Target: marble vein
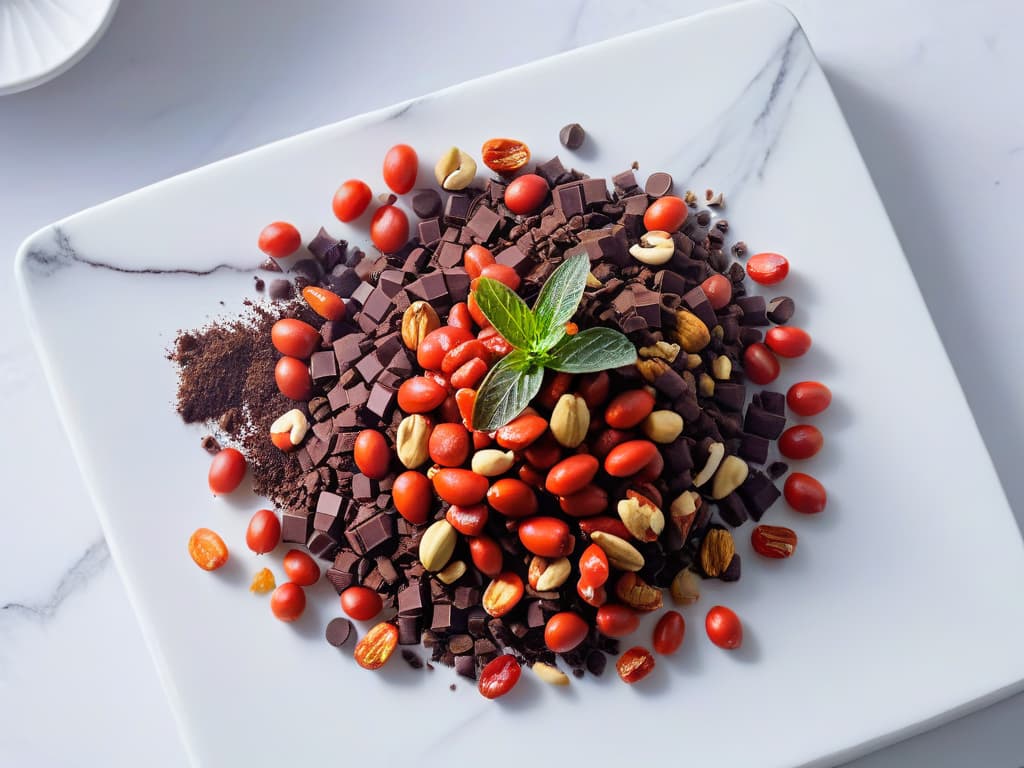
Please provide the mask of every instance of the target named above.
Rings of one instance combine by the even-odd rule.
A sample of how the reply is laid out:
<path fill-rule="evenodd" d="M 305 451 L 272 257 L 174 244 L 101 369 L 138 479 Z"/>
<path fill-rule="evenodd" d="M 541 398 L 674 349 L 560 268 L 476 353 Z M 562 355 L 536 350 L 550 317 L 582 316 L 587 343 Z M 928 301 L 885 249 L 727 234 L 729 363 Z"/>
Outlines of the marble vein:
<path fill-rule="evenodd" d="M 198 276 L 205 276 L 221 271 L 228 271 L 251 275 L 253 270 L 222 263 L 205 270 L 199 270 L 180 268 L 128 267 L 88 258 L 77 251 L 71 244 L 69 237 L 62 227 L 54 225 L 51 229 L 55 245 L 51 248 L 35 245 L 27 251 L 25 258 L 28 269 L 36 275 L 48 277 L 60 270 L 79 264 L 93 268 L 107 270 L 125 274 L 144 274 L 148 275 L 183 274 Z"/>
<path fill-rule="evenodd" d="M 800 27 L 794 25 L 785 38 L 747 84 L 729 107 L 711 118 L 695 140 L 687 144 L 678 152 L 662 161 L 663 167 L 683 167 L 691 169 L 685 178 L 690 179 L 699 174 L 710 180 L 729 197 L 736 198 L 752 177 L 762 178 L 769 160 L 783 132 L 784 126 L 799 91 L 812 70 L 813 56 Z"/>
<path fill-rule="evenodd" d="M 45 623 L 56 614 L 60 607 L 74 592 L 87 584 L 105 568 L 110 558 L 109 550 L 105 540 L 101 538 L 89 545 L 81 556 L 65 571 L 53 592 L 43 600 L 32 602 L 11 601 L 0 606 L 0 619 L 7 617 L 21 617 Z"/>

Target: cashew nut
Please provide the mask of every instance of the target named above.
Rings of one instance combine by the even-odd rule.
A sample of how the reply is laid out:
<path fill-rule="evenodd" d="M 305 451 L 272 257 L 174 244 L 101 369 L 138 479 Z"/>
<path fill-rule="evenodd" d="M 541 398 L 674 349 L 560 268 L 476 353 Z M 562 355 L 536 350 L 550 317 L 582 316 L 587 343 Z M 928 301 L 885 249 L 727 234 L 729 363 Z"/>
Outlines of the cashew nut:
<path fill-rule="evenodd" d="M 457 147 L 452 147 L 443 154 L 435 166 L 435 177 L 439 185 L 447 191 L 456 191 L 464 189 L 470 185 L 475 177 L 477 168 L 476 164 L 472 157 Z"/>
<path fill-rule="evenodd" d="M 675 250 L 675 244 L 668 232 L 657 230 L 652 230 L 641 236 L 639 244 L 633 245 L 630 249 L 630 253 L 634 258 L 642 263 L 653 266 L 663 265 L 671 259 Z"/>

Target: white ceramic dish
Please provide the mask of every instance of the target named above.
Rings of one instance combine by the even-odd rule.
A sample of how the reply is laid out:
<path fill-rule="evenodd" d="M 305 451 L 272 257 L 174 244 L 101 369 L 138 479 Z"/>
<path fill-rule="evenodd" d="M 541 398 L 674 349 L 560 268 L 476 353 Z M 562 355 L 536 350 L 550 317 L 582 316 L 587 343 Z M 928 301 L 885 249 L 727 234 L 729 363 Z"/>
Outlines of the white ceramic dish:
<path fill-rule="evenodd" d="M 107 29 L 118 5 L 118 0 L 0 0 L 0 95 L 10 94 L 36 87 L 69 69 L 88 53 Z"/>
<path fill-rule="evenodd" d="M 794 19 L 777 5 L 749 4 L 612 40 L 295 137 L 158 184 L 67 219 L 32 235 L 19 252 L 17 272 L 54 395 L 195 765 L 281 766 L 340 760 L 352 765 L 520 763 L 630 765 L 671 755 L 698 766 L 792 766 L 831 764 L 1020 689 L 1024 676 L 1021 538 L 948 360 L 825 78 Z M 446 670 L 414 673 L 399 660 L 373 675 L 322 641 L 323 626 L 340 611 L 330 586 L 318 584 L 302 621 L 288 626 L 271 619 L 265 598 L 247 593 L 249 577 L 262 563 L 280 569 L 275 555 L 260 560 L 245 551 L 241 535 L 258 499 L 211 500 L 204 483 L 208 459 L 172 410 L 176 375 L 164 355 L 176 331 L 238 307 L 252 292 L 255 235 L 268 220 L 290 219 L 309 236 L 324 222 L 337 235 L 365 243 L 365 230 L 333 222 L 328 201 L 341 179 L 362 176 L 379 188 L 379 162 L 386 148 L 400 140 L 415 143 L 427 168 L 452 143 L 472 149 L 494 134 L 522 137 L 541 159 L 559 151 L 557 129 L 575 119 L 591 132 L 583 151 L 562 157 L 593 174 L 611 174 L 638 160 L 642 173 L 668 169 L 683 188 L 724 190 L 734 231 L 754 247 L 788 253 L 794 270 L 783 290 L 797 299 L 800 321 L 817 339 L 811 354 L 786 366 L 780 388 L 802 378 L 822 378 L 837 395 L 831 410 L 818 420 L 828 445 L 811 470 L 830 488 L 829 510 L 815 518 L 799 517 L 779 502 L 765 520 L 797 528 L 802 541 L 795 557 L 783 563 L 761 561 L 750 551 L 747 526 L 738 537 L 745 573 L 738 584 L 707 583 L 700 603 L 684 611 L 690 628 L 683 650 L 640 686 L 624 687 L 612 673 L 555 691 L 526 674 L 514 695 L 488 703 Z M 197 570 L 184 551 L 189 533 L 201 524 L 217 528 L 234 548 L 229 566 L 212 575 Z M 746 621 L 744 649 L 730 654 L 710 646 L 701 630 L 705 609 L 722 601 Z"/>

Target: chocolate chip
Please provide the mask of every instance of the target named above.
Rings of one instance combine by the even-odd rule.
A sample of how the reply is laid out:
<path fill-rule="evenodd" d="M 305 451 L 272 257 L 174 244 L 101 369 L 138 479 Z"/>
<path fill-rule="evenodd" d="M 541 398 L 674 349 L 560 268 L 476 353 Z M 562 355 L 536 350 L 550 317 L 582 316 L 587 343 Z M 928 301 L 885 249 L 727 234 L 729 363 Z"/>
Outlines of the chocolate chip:
<path fill-rule="evenodd" d="M 767 310 L 767 315 L 768 319 L 777 324 L 785 324 L 791 319 L 795 311 L 795 303 L 790 297 L 784 296 L 772 298 L 768 303 Z"/>
<path fill-rule="evenodd" d="M 417 189 L 414 194 L 412 200 L 412 207 L 415 214 L 422 219 L 426 219 L 437 216 L 441 213 L 442 201 L 439 193 L 435 190 L 427 188 L 428 189 Z"/>
<path fill-rule="evenodd" d="M 347 619 L 338 617 L 331 620 L 328 624 L 325 631 L 327 642 L 333 646 L 338 647 L 344 646 L 347 643 L 353 632 L 353 624 Z"/>
<path fill-rule="evenodd" d="M 202 448 L 207 452 L 211 454 L 217 454 L 221 449 L 221 445 L 213 435 L 207 435 L 202 438 L 201 443 Z"/>
<path fill-rule="evenodd" d="M 583 144 L 586 135 L 584 130 L 580 124 L 576 123 L 570 123 L 561 128 L 559 132 L 559 140 L 562 145 L 568 149 L 572 150 L 576 150 Z"/>
<path fill-rule="evenodd" d="M 421 669 L 425 666 L 419 655 L 412 651 L 407 649 L 403 649 L 400 654 L 405 662 L 413 669 Z"/>
<path fill-rule="evenodd" d="M 787 463 L 780 461 L 776 461 L 768 465 L 767 470 L 768 475 L 773 481 L 788 473 L 789 467 Z"/>
<path fill-rule="evenodd" d="M 663 172 L 655 172 L 649 176 L 645 185 L 645 191 L 647 195 L 655 198 L 659 198 L 668 194 L 673 190 L 673 179 L 670 174 Z"/>
<path fill-rule="evenodd" d="M 270 281 L 268 288 L 268 294 L 271 299 L 275 301 L 287 300 L 294 297 L 294 287 L 291 281 L 283 278 L 279 278 Z"/>

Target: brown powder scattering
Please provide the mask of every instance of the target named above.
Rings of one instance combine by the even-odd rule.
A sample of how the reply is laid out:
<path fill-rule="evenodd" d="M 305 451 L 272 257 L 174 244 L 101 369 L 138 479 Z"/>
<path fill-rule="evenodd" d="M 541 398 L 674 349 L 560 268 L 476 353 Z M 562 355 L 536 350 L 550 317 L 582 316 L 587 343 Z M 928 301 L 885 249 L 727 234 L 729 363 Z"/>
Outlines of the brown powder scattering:
<path fill-rule="evenodd" d="M 252 305 L 242 317 L 213 323 L 202 329 L 180 332 L 175 341 L 175 348 L 168 357 L 179 365 L 179 385 L 177 395 L 177 409 L 184 421 L 216 423 L 220 430 L 239 445 L 251 466 L 255 492 L 286 505 L 281 492 L 295 483 L 300 471 L 296 464 L 274 447 L 268 438 L 270 425 L 279 416 L 297 405 L 278 393 L 274 377 L 274 369 L 279 357 L 269 340 L 271 328 L 279 318 L 295 314 L 296 308 L 269 309 Z"/>

